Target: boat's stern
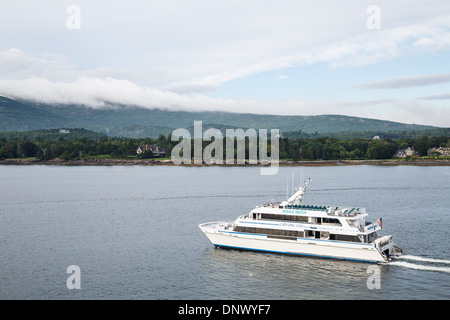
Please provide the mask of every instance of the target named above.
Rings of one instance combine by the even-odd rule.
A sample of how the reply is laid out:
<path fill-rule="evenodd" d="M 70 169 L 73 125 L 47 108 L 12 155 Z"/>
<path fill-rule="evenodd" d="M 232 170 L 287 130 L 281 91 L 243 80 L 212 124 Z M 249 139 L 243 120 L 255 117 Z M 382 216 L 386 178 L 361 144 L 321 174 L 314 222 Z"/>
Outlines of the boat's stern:
<path fill-rule="evenodd" d="M 402 254 L 402 249 L 395 245 L 395 244 L 392 239 L 392 235 L 387 235 L 389 236 L 384 236 L 374 240 L 374 244 L 377 249 L 381 255 L 385 260 L 386 261 L 390 261 L 392 256 L 398 256 Z"/>

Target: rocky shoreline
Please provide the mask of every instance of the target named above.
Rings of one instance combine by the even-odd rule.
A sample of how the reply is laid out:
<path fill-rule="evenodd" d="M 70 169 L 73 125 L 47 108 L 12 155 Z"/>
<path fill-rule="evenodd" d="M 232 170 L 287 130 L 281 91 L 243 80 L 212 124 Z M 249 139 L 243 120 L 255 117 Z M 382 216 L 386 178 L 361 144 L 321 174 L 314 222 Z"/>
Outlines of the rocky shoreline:
<path fill-rule="evenodd" d="M 0 165 L 61 165 L 84 166 L 114 166 L 118 165 L 123 166 L 144 165 L 142 166 L 159 165 L 174 165 L 171 160 L 145 159 L 85 159 L 73 160 L 55 159 L 44 161 L 37 159 L 6 159 L 4 160 L 0 160 Z M 387 166 L 406 165 L 429 166 L 450 166 L 450 160 L 442 159 L 416 159 L 412 160 L 394 159 L 387 160 L 326 160 L 304 161 L 293 161 L 279 160 L 279 166 L 329 166 L 352 165 L 376 165 Z M 254 164 L 227 164 L 217 165 L 214 166 L 261 166 L 262 164 L 252 165 Z M 183 166 L 209 166 L 206 164 L 183 164 Z"/>

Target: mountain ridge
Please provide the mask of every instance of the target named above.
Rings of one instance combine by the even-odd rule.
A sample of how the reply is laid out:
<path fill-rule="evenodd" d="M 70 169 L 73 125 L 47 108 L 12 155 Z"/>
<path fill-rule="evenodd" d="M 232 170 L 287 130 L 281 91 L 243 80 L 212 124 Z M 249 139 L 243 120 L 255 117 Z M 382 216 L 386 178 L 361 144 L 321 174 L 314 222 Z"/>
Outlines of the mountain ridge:
<path fill-rule="evenodd" d="M 186 128 L 192 126 L 195 121 L 202 121 L 204 125 L 212 123 L 233 128 L 278 129 L 282 132 L 302 131 L 309 134 L 322 133 L 369 131 L 421 130 L 439 128 L 432 126 L 413 124 L 407 124 L 398 122 L 341 115 L 315 115 L 311 116 L 291 115 L 279 115 L 240 113 L 234 113 L 222 111 L 172 111 L 161 109 L 148 109 L 135 106 L 113 106 L 101 108 L 91 108 L 87 106 L 47 104 L 21 100 L 15 100 L 0 96 L 0 131 L 20 131 L 69 127 L 78 128 L 83 128 L 112 136 L 140 137 L 152 135 L 167 134 L 178 128 Z"/>

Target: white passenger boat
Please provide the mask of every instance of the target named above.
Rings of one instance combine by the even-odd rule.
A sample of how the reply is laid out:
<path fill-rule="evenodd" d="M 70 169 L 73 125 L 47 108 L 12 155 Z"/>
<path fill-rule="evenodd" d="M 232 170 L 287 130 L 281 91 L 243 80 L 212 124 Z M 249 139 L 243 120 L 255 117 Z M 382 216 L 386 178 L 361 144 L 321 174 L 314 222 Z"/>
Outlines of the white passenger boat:
<path fill-rule="evenodd" d="M 357 207 L 346 207 L 305 205 L 301 203 L 307 187 L 311 180 L 310 179 L 288 199 L 280 203 L 269 203 L 255 208 L 245 215 L 240 216 L 233 222 L 212 222 L 200 224 L 199 227 L 216 247 L 308 256 L 353 260 L 378 263 L 390 261 L 391 257 L 402 254 L 402 250 L 395 245 L 391 235 L 379 236 L 378 232 L 383 229 L 381 218 L 375 222 L 366 221 L 367 214 L 365 208 Z"/>

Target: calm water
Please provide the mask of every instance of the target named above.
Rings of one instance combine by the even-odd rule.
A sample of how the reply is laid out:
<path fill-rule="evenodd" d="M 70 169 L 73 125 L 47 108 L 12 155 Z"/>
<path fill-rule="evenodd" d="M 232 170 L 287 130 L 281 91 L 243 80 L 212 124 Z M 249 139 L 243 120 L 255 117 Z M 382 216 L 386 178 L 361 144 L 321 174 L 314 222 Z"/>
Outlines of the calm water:
<path fill-rule="evenodd" d="M 305 177 L 313 178 L 303 203 L 321 205 L 345 205 L 366 207 L 373 222 L 382 215 L 384 225 L 383 234 L 393 234 L 395 243 L 404 249 L 407 259 L 399 259 L 388 265 L 381 265 L 381 289 L 368 290 L 367 284 L 369 264 L 354 262 L 215 249 L 198 228 L 199 223 L 217 220 L 231 220 L 272 199 L 285 200 L 287 177 L 300 177 L 300 168 L 281 168 L 276 176 L 259 176 L 259 168 L 223 167 L 140 167 L 0 166 L 0 299 L 450 299 L 450 293 L 450 167 L 396 167 L 358 166 L 330 167 L 305 167 L 301 169 Z M 79 265 L 81 272 L 81 290 L 68 290 L 66 268 L 71 265 Z"/>

